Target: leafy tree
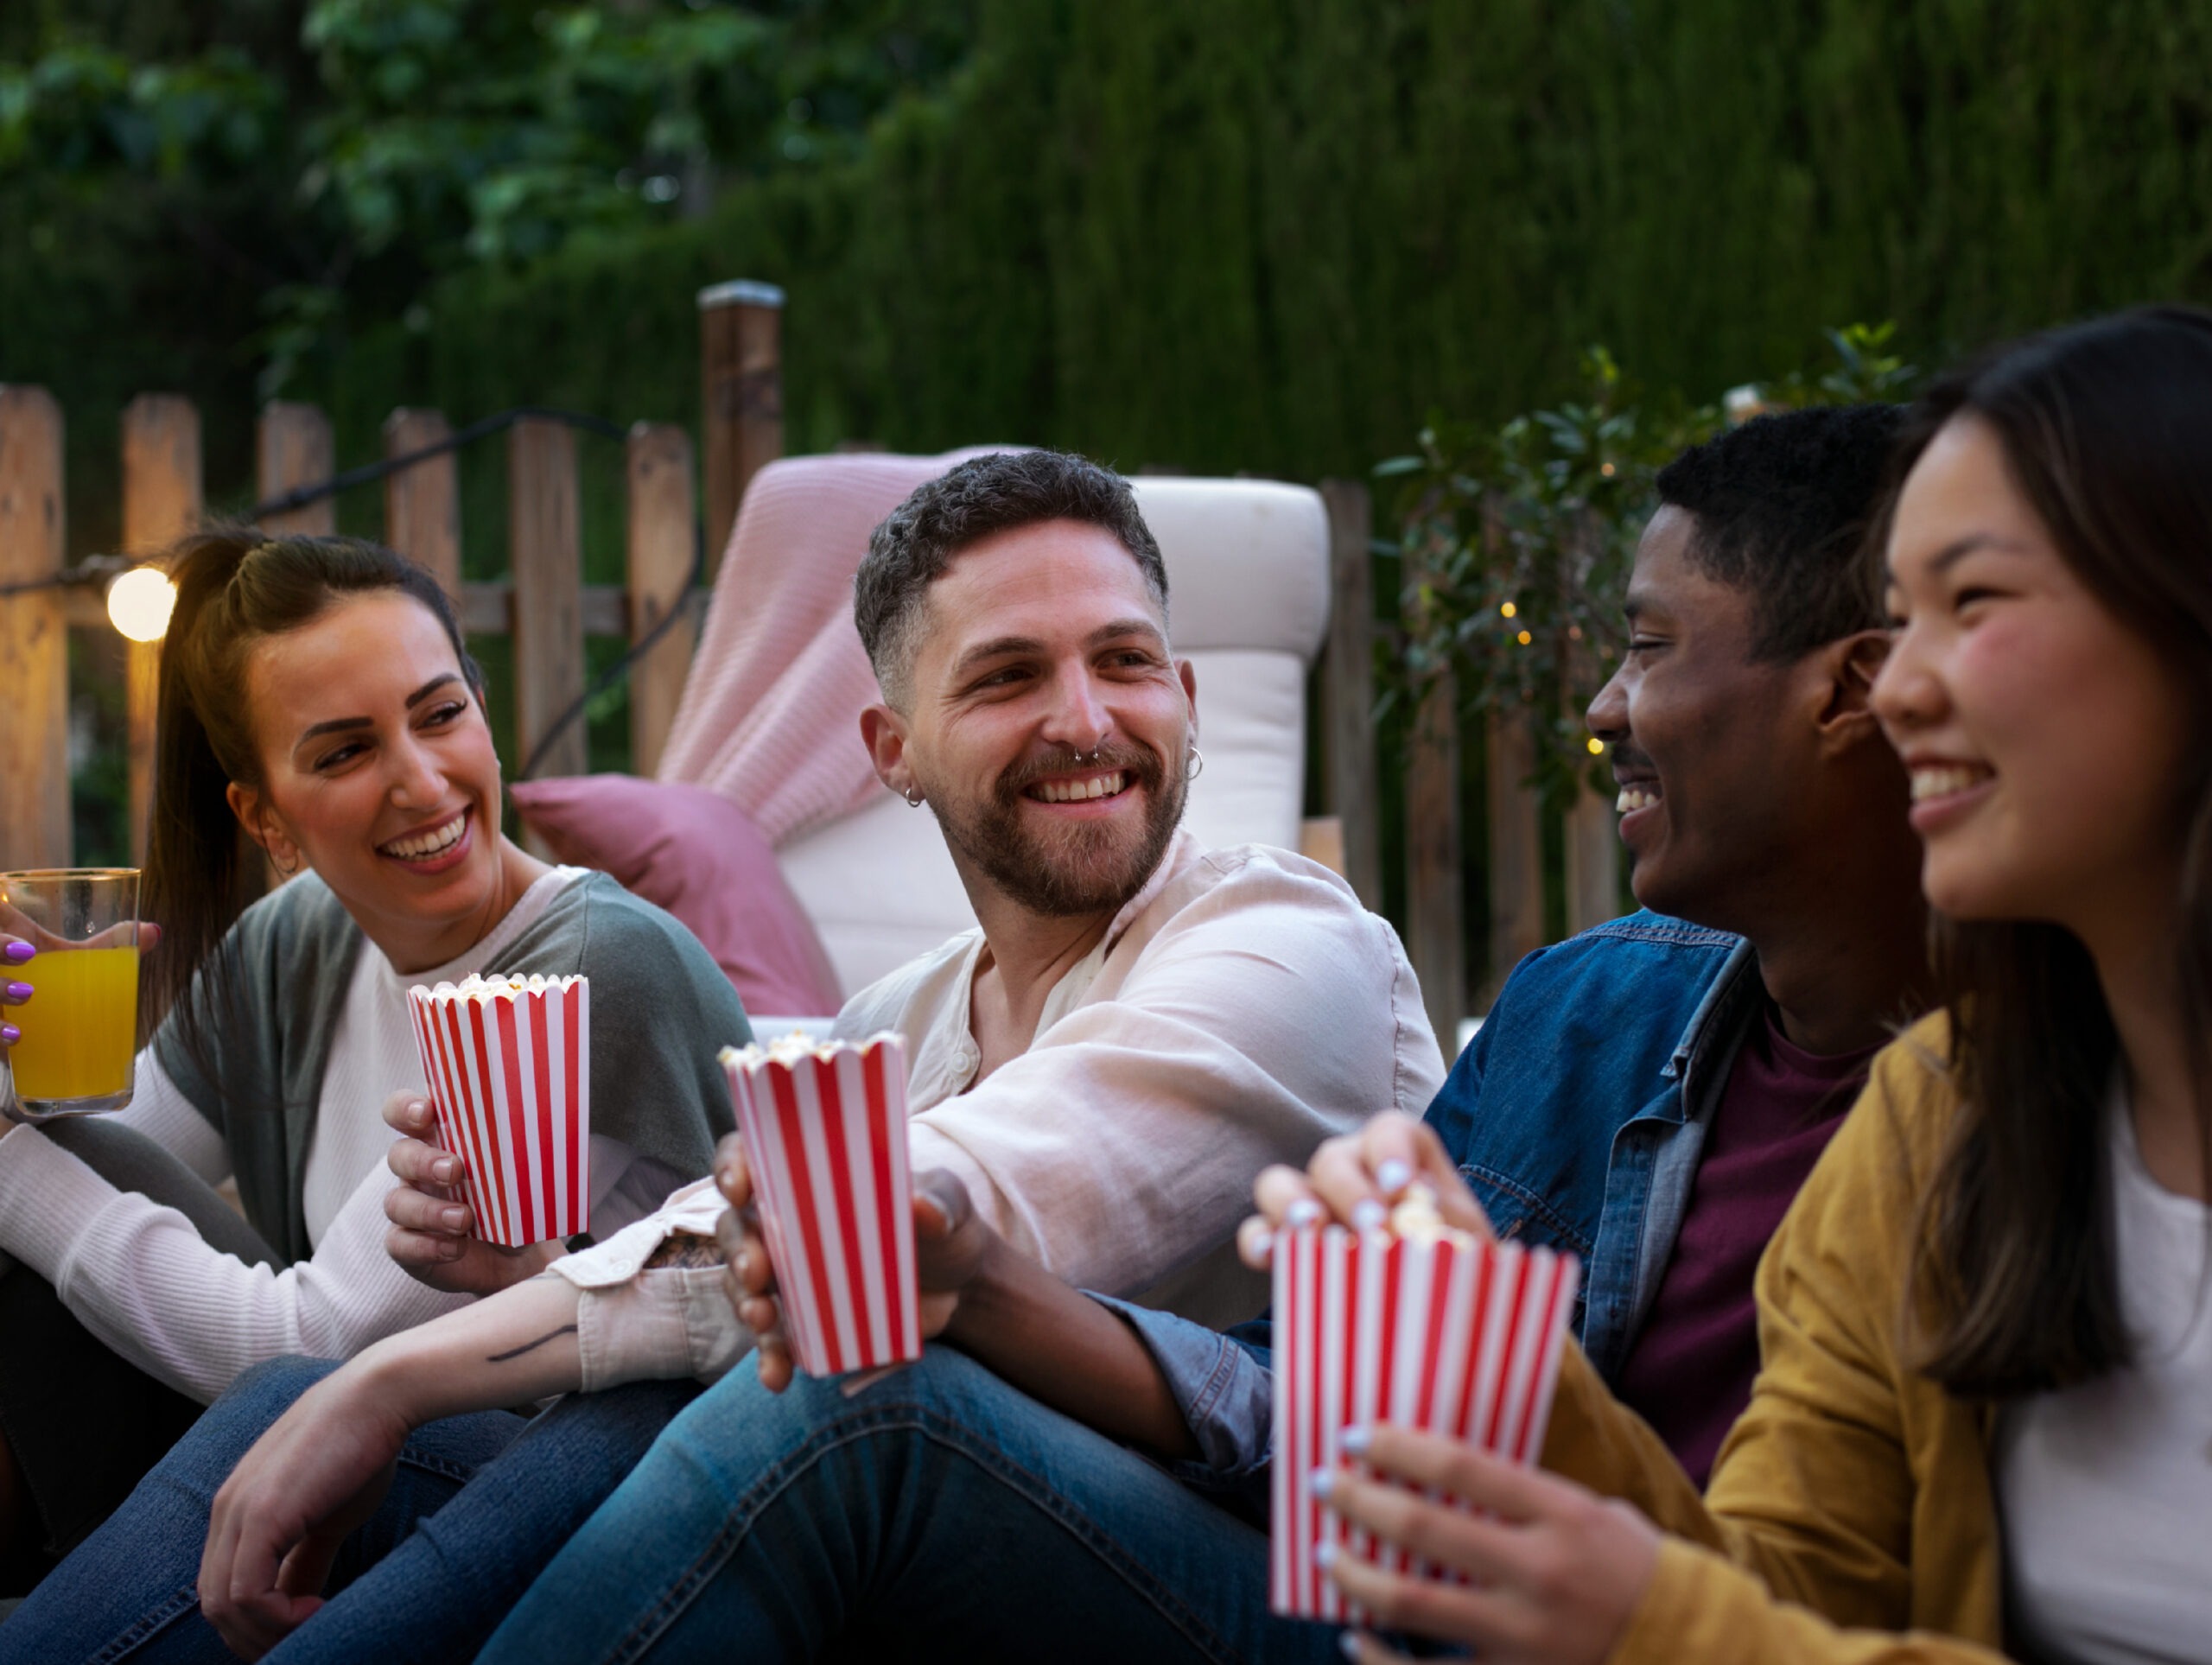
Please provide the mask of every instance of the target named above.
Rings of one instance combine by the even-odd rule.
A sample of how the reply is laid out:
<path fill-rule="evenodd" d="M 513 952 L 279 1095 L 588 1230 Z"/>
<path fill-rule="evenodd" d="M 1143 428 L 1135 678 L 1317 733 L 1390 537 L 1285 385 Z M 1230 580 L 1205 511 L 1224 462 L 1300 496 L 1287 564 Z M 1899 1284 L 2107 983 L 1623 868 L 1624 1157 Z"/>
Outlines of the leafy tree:
<path fill-rule="evenodd" d="M 1402 639 L 1380 647 L 1385 706 L 1419 696 L 1446 673 L 1468 709 L 1522 714 L 1537 734 L 1537 784 L 1554 811 L 1567 807 L 1586 777 L 1602 793 L 1602 749 L 1589 735 L 1582 714 L 1618 661 L 1624 593 L 1641 531 L 1657 506 L 1655 475 L 1680 450 L 1765 410 L 1905 397 L 1920 373 L 1891 351 L 1893 324 L 1826 330 L 1834 363 L 1732 391 L 1719 403 L 1693 408 L 1643 393 L 1601 346 L 1583 353 L 1583 397 L 1512 418 L 1498 429 L 1435 419 L 1419 435 L 1419 452 L 1378 464 L 1375 475 L 1396 483 L 1394 519 L 1402 531 L 1386 551 L 1401 561 Z"/>
<path fill-rule="evenodd" d="M 470 264 L 522 265 L 582 237 L 623 234 L 708 208 L 722 184 L 849 157 L 870 121 L 903 92 L 936 84 L 961 60 L 971 29 L 968 0 L 600 0 L 547 8 L 531 0 L 295 0 L 251 40 L 222 39 L 214 24 L 161 60 L 138 59 L 58 13 L 41 17 L 35 53 L 0 62 L 0 206 L 26 208 L 53 239 L 97 226 L 99 205 L 123 192 L 253 292 L 266 321 L 252 343 L 264 362 L 263 393 L 273 393 L 348 320 L 399 316 L 438 275 Z"/>

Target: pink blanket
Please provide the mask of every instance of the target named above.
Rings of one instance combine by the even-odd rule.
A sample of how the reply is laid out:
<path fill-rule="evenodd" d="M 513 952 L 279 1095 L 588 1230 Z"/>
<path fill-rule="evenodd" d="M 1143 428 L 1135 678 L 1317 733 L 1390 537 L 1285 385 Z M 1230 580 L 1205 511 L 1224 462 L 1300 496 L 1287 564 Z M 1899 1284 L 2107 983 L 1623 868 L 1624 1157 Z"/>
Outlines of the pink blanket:
<path fill-rule="evenodd" d="M 694 783 L 723 796 L 745 810 L 773 845 L 855 810 L 882 791 L 859 734 L 858 715 L 880 696 L 851 618 L 851 584 L 874 527 L 914 488 L 963 458 L 1003 448 L 982 448 L 935 457 L 842 454 L 785 459 L 766 466 L 750 482 L 716 578 L 705 626 L 658 772 L 660 780 Z"/>

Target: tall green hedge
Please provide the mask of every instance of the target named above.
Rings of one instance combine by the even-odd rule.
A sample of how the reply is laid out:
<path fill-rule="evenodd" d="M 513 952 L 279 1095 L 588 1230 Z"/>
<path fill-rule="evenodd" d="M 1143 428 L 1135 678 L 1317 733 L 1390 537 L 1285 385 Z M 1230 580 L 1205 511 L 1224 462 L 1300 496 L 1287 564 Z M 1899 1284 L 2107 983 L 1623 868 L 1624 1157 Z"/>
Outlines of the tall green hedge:
<path fill-rule="evenodd" d="M 917 449 L 996 438 L 1069 444 L 1119 462 L 1317 478 L 1398 451 L 1429 410 L 1493 419 L 1560 391 L 1583 343 L 1602 340 L 1648 380 L 1699 397 L 1804 360 L 1823 321 L 1894 316 L 1923 363 L 2008 332 L 2150 296 L 2212 297 L 2212 10 L 2192 0 L 1429 0 L 991 1 L 974 62 L 948 97 L 896 111 L 864 160 L 836 174 L 742 190 L 706 219 L 620 246 L 581 247 L 523 276 L 467 276 L 437 292 L 416 331 L 396 326 L 341 355 L 332 389 L 351 455 L 370 448 L 374 419 L 399 401 L 440 403 L 458 419 L 519 399 L 565 400 L 615 416 L 696 415 L 696 287 L 738 275 L 787 285 L 787 413 L 795 450 L 855 437 Z"/>

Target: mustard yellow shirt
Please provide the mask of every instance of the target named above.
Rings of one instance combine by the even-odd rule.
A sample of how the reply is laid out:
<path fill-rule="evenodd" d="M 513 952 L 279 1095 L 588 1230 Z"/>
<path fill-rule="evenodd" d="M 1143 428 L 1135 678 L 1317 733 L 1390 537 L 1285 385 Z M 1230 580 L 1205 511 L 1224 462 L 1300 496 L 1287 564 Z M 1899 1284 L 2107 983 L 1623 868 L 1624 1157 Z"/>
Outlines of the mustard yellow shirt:
<path fill-rule="evenodd" d="M 1948 1079 L 1948 1030 L 1941 1015 L 1923 1021 L 1876 1058 L 1866 1090 L 1818 1165 L 1762 1258 L 1756 1281 L 1762 1364 L 1749 1406 L 1724 1445 L 1702 1499 L 1653 1433 L 1612 1397 L 1578 1350 L 1569 1349 L 1543 1458 L 1546 1468 L 1637 1504 L 1668 1533 L 1652 1579 L 1613 1657 L 1616 1665 L 1788 1661 L 1815 1665 L 1986 1661 L 2000 1658 L 1999 1529 L 1988 1468 L 1992 1411 L 1954 1398 L 1911 1367 L 1905 1324 L 1916 1213 L 1955 1117 L 1958 1102 Z"/>

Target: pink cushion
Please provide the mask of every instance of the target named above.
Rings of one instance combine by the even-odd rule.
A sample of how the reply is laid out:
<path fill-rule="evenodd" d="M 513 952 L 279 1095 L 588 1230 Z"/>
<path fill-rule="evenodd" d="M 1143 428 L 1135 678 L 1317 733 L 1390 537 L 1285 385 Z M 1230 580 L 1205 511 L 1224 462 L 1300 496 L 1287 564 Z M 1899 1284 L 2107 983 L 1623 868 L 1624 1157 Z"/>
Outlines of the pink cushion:
<path fill-rule="evenodd" d="M 664 909 L 695 934 L 728 976 L 749 1014 L 816 1016 L 836 1012 L 841 1004 L 837 979 L 811 923 L 790 889 L 765 836 L 742 810 L 707 788 L 615 773 L 515 783 L 509 791 L 517 810 L 562 862 L 606 870 L 635 894 Z"/>

